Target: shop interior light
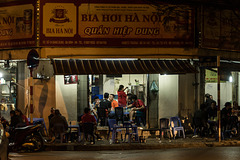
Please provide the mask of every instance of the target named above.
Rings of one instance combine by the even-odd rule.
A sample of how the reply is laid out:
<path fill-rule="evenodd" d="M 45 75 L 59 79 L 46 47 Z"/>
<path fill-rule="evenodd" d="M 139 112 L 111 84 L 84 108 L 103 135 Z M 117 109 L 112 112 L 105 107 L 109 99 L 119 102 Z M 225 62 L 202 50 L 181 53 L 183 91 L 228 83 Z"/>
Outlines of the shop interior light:
<path fill-rule="evenodd" d="M 0 84 L 5 84 L 6 82 L 4 78 L 0 78 Z"/>
<path fill-rule="evenodd" d="M 2 78 L 2 76 L 3 76 L 1 72 L 0 73 L 0 78 Z"/>
<path fill-rule="evenodd" d="M 229 82 L 233 82 L 233 79 L 231 75 L 229 78 Z"/>

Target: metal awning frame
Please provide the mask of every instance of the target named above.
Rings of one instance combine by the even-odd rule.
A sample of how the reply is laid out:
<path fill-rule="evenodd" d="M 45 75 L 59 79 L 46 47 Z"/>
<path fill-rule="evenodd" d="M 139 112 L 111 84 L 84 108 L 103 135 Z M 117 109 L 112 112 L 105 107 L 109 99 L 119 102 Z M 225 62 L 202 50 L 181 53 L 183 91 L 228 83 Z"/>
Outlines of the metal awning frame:
<path fill-rule="evenodd" d="M 151 60 L 117 60 L 119 59 L 113 60 L 98 60 L 96 59 L 92 60 L 70 59 L 51 59 L 51 61 L 53 65 L 55 75 L 71 75 L 76 74 L 76 75 L 99 74 L 106 74 L 110 75 L 123 74 L 180 74 L 193 73 L 197 73 L 197 71 L 191 64 L 189 60 L 157 60 L 159 59 Z"/>

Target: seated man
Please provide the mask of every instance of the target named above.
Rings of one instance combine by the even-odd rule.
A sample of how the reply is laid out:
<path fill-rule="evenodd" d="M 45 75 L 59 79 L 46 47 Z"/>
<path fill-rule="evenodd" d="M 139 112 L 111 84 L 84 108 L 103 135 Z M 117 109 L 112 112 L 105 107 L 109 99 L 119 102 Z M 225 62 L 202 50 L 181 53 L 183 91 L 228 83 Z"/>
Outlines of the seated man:
<path fill-rule="evenodd" d="M 230 119 L 232 112 L 231 104 L 230 102 L 227 102 L 226 101 L 225 106 L 221 111 L 221 122 L 223 129 L 223 131 L 228 130 L 230 129 L 230 125 L 231 125 Z"/>
<path fill-rule="evenodd" d="M 115 95 L 114 94 L 110 94 L 109 99 L 109 100 L 111 103 L 111 111 L 115 111 L 115 108 L 118 107 L 118 102 L 115 100 L 114 99 Z"/>
<path fill-rule="evenodd" d="M 208 123 L 210 126 L 210 130 L 209 130 L 212 135 L 215 133 L 216 133 L 217 129 L 216 130 L 217 126 L 217 110 L 216 101 L 212 101 L 211 103 L 211 107 L 207 109 L 208 115 Z"/>
<path fill-rule="evenodd" d="M 127 107 L 132 109 L 130 110 L 129 115 L 130 121 L 132 121 L 134 114 L 144 114 L 145 110 L 145 106 L 142 100 L 136 98 L 138 97 L 136 95 L 132 95 L 132 97 L 133 103 L 127 106 Z"/>
<path fill-rule="evenodd" d="M 132 95 L 133 94 L 129 93 L 127 95 L 126 101 L 127 99 L 127 105 L 129 105 L 133 103 L 132 99 Z"/>
<path fill-rule="evenodd" d="M 92 115 L 97 119 L 98 119 L 97 110 L 96 103 L 99 103 L 100 105 L 100 102 L 98 102 L 99 99 L 98 97 L 93 98 L 95 99 L 96 98 L 96 102 L 94 99 L 94 102 L 92 103 L 89 102 L 89 106 L 91 114 Z M 97 100 L 97 99 L 98 99 L 98 100 Z"/>
<path fill-rule="evenodd" d="M 115 117 L 115 108 L 119 107 L 118 106 L 118 102 L 115 100 L 114 99 L 114 94 L 110 94 L 109 96 L 109 100 L 111 103 L 111 110 L 108 115 L 108 116 L 110 119 L 114 119 Z"/>
<path fill-rule="evenodd" d="M 91 114 L 92 115 L 96 118 L 97 121 L 98 117 L 97 111 L 100 106 L 100 100 L 98 96 L 95 96 L 93 100 L 93 101 L 92 105 L 89 101 L 89 106 Z M 80 122 L 80 119 L 79 120 Z"/>
<path fill-rule="evenodd" d="M 100 134 L 97 134 L 97 125 L 95 117 L 92 115 L 91 114 L 90 110 L 91 111 L 89 108 L 85 108 L 84 111 L 84 115 L 81 116 L 81 118 L 80 125 L 86 123 L 93 123 L 94 125 L 94 133 L 97 137 L 97 139 L 101 139 L 102 138 L 98 135 Z M 85 138 L 87 138 L 86 136 L 88 135 L 85 135 Z"/>
<path fill-rule="evenodd" d="M 95 96 L 93 102 L 92 108 L 96 111 L 98 110 L 96 109 L 100 107 L 100 100 L 98 96 Z"/>
<path fill-rule="evenodd" d="M 217 110 L 216 101 L 212 101 L 211 104 L 211 108 L 210 106 L 207 110 L 208 114 L 208 119 L 213 119 L 213 121 L 215 117 L 216 119 L 217 115 Z"/>
<path fill-rule="evenodd" d="M 233 103 L 232 114 L 234 116 L 240 116 L 240 107 L 238 106 L 238 102 L 234 101 Z"/>
<path fill-rule="evenodd" d="M 92 113 L 89 111 L 91 111 L 90 108 L 85 108 L 84 111 L 84 115 L 81 116 L 81 120 L 80 123 L 92 123 L 96 124 L 96 120 L 94 116 L 90 114 Z"/>
<path fill-rule="evenodd" d="M 68 129 L 68 124 L 65 117 L 61 115 L 59 110 L 57 108 L 55 111 L 55 115 L 51 118 L 50 123 L 50 131 L 51 131 L 53 135 L 60 134 L 66 132 Z"/>

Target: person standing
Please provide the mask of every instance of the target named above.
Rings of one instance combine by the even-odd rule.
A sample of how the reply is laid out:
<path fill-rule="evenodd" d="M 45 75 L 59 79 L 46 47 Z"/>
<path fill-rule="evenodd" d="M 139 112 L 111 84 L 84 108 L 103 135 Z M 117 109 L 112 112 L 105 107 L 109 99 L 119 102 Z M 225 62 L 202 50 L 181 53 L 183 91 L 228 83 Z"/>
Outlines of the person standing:
<path fill-rule="evenodd" d="M 100 105 L 100 107 L 105 109 L 106 111 L 110 112 L 111 110 L 111 103 L 108 99 L 109 97 L 109 93 L 104 93 L 104 98 L 105 99 L 101 100 Z"/>
<path fill-rule="evenodd" d="M 118 92 L 118 103 L 120 107 L 125 107 L 127 103 L 126 99 L 127 95 L 125 92 L 125 90 L 129 87 L 124 88 L 124 86 L 122 85 L 120 85 L 117 94 Z"/>
<path fill-rule="evenodd" d="M 49 127 L 48 129 L 49 135 L 52 139 L 53 138 L 53 134 L 50 128 L 50 122 L 53 117 L 54 117 L 55 113 L 55 108 L 52 107 L 50 111 L 52 113 L 48 116 L 49 122 Z"/>
<path fill-rule="evenodd" d="M 107 118 L 111 110 L 111 103 L 108 99 L 109 97 L 109 93 L 104 93 L 104 99 L 101 100 L 100 105 L 100 106 L 97 111 L 98 115 L 98 119 L 100 123 L 101 126 L 106 126 L 107 124 Z"/>
<path fill-rule="evenodd" d="M 52 113 L 48 116 L 49 122 L 50 125 L 50 121 L 53 116 L 54 116 L 55 112 L 55 108 L 52 107 L 50 112 Z"/>
<path fill-rule="evenodd" d="M 206 95 L 205 93 L 205 104 L 207 105 L 207 109 L 211 107 L 211 102 L 212 104 L 213 99 L 210 98 L 211 95 L 207 93 Z"/>

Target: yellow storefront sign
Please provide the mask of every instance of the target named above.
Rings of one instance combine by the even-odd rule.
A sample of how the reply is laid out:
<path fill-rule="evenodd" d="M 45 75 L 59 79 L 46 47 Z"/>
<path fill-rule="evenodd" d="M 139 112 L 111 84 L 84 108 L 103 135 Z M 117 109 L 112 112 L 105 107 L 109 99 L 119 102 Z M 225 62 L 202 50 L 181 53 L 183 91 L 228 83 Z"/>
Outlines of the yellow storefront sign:
<path fill-rule="evenodd" d="M 185 6 L 183 8 L 171 5 L 164 5 L 160 7 L 160 11 L 157 11 L 155 7 L 145 4 L 103 4 L 95 3 L 87 4 L 89 3 L 84 3 L 79 6 L 79 25 L 78 29 L 81 37 L 92 38 L 99 38 L 103 37 L 112 38 L 167 38 L 165 39 L 174 38 L 181 38 L 184 36 L 188 36 L 184 38 L 189 38 L 190 34 L 187 34 L 188 30 L 191 30 L 192 25 L 191 18 L 192 14 L 190 9 Z M 169 7 L 175 8 L 170 14 L 172 18 L 167 17 L 167 11 Z"/>
<path fill-rule="evenodd" d="M 74 36 L 76 33 L 77 20 L 76 16 L 77 12 L 76 6 L 72 3 L 46 3 L 43 7 L 43 33 L 45 37 L 74 37 Z"/>
<path fill-rule="evenodd" d="M 81 46 L 88 47 L 104 47 L 108 46 L 113 47 L 193 47 L 194 37 L 194 11 L 190 6 L 184 5 L 175 5 L 167 4 L 161 5 L 157 8 L 141 1 L 135 0 L 131 2 L 120 0 L 116 2 L 105 0 L 100 1 L 94 0 L 90 2 L 85 0 L 81 0 L 77 1 L 73 0 L 64 0 L 60 1 L 52 0 L 41 0 L 40 5 L 40 46 L 72 46 L 77 47 Z"/>
<path fill-rule="evenodd" d="M 34 6 L 31 4 L 24 4 L 26 5 L 21 5 L 5 7 L 1 7 L 0 10 L 0 40 L 20 39 L 30 38 L 33 36 L 34 28 Z"/>

